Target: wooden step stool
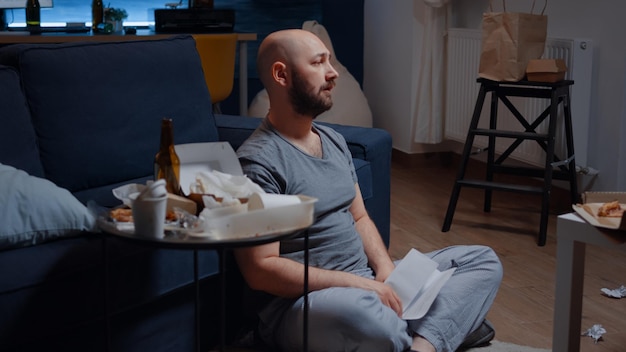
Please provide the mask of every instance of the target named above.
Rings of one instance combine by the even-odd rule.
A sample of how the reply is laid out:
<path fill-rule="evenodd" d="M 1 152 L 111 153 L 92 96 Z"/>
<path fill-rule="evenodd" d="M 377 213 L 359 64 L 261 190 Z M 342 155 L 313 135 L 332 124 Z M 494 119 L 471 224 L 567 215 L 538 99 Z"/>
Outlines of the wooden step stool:
<path fill-rule="evenodd" d="M 462 186 L 485 189 L 484 212 L 490 212 L 492 190 L 498 190 L 542 195 L 540 226 L 537 241 L 538 246 L 545 246 L 551 188 L 553 179 L 569 180 L 572 204 L 578 202 L 577 183 L 570 101 L 570 87 L 574 82 L 569 79 L 553 83 L 524 81 L 516 82 L 500 82 L 479 78 L 480 88 L 463 151 L 457 176 L 450 199 L 442 230 L 444 232 L 449 231 Z M 547 154 L 544 168 L 509 166 L 502 164 L 524 140 L 535 140 Z M 487 159 L 487 172 L 484 180 L 471 180 L 464 177 L 476 135 L 488 136 Z M 511 96 L 518 97 L 550 99 L 550 105 L 530 124 L 509 100 Z M 501 130 L 497 130 L 497 116 L 499 101 L 504 104 L 524 128 L 524 132 Z M 562 161 L 554 154 L 559 104 L 563 106 L 567 157 Z M 541 187 L 495 182 L 493 180 L 496 173 L 542 178 L 544 183 Z M 491 91 L 490 121 L 488 129 L 479 129 L 478 125 L 486 95 Z M 515 140 L 496 160 L 495 155 L 495 138 L 506 138 Z M 534 131 L 547 117 L 549 125 L 547 134 Z"/>

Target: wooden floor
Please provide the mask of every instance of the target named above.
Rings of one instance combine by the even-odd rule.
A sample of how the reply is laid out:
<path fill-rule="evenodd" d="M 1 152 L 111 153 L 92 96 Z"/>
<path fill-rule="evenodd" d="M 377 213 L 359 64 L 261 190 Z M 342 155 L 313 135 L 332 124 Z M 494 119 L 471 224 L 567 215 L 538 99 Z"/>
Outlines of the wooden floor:
<path fill-rule="evenodd" d="M 506 192 L 494 192 L 491 213 L 483 213 L 483 191 L 463 187 L 450 231 L 445 233 L 441 230 L 458 164 L 458 157 L 451 154 L 414 155 L 407 159 L 394 155 L 392 166 L 391 201 L 391 235 L 390 252 L 394 259 L 400 259 L 412 246 L 424 252 L 455 244 L 481 244 L 491 246 L 498 254 L 504 266 L 504 279 L 488 317 L 496 329 L 496 339 L 508 342 L 540 348 L 551 348 L 553 316 L 556 248 L 555 243 L 556 215 L 571 211 L 568 193 L 561 191 L 553 192 L 547 242 L 544 247 L 537 246 L 535 237 L 538 230 L 540 205 L 540 197 Z M 596 324 L 600 324 L 608 331 L 596 345 L 591 337 L 581 337 L 581 351 L 626 352 L 626 299 L 612 299 L 602 295 L 600 289 L 604 287 L 613 289 L 626 284 L 626 255 L 622 252 L 588 246 L 586 261 L 585 284 L 581 332 Z M 482 163 L 471 163 L 469 174 L 481 175 Z"/>

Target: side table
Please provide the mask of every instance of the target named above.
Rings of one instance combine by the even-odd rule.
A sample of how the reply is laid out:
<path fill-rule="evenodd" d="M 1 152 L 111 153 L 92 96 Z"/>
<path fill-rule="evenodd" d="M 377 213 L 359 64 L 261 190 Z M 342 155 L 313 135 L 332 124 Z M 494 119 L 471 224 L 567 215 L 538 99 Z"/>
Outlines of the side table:
<path fill-rule="evenodd" d="M 221 305 L 220 310 L 220 351 L 225 351 L 225 337 L 226 313 L 225 308 L 226 294 L 225 290 L 226 282 L 226 261 L 225 250 L 260 245 L 294 237 L 304 234 L 305 251 L 303 296 L 304 294 L 303 351 L 308 351 L 308 257 L 309 253 L 308 242 L 308 226 L 296 229 L 291 228 L 287 230 L 277 230 L 262 234 L 254 234 L 231 237 L 218 236 L 220 237 L 211 236 L 201 237 L 189 235 L 187 231 L 166 231 L 164 238 L 135 236 L 132 231 L 120 230 L 113 224 L 105 220 L 99 219 L 99 225 L 103 232 L 110 236 L 139 244 L 161 248 L 194 250 L 195 317 L 196 337 L 196 350 L 200 351 L 200 300 L 198 260 L 198 250 L 217 250 L 219 260 L 220 290 Z M 106 332 L 107 352 L 109 349 L 109 344 L 108 289 L 108 256 L 106 252 L 106 237 L 104 241 L 105 291 L 105 314 L 107 315 Z"/>
<path fill-rule="evenodd" d="M 556 234 L 557 238 L 556 277 L 555 302 L 553 328 L 553 352 L 568 352 L 579 351 L 581 335 L 581 323 L 585 257 L 586 244 L 591 244 L 626 251 L 626 242 L 619 243 L 610 239 L 597 228 L 586 222 L 574 213 L 570 213 L 558 216 Z"/>

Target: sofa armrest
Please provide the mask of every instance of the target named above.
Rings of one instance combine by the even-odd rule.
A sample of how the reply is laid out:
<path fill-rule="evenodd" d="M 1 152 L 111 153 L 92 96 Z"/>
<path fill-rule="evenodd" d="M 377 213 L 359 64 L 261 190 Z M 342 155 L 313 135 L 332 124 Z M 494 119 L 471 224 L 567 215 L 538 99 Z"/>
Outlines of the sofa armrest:
<path fill-rule="evenodd" d="M 381 129 L 342 125 L 326 123 L 321 123 L 333 128 L 338 132 L 343 135 L 354 158 L 366 161 L 371 169 L 371 189 L 364 193 L 364 199 L 369 215 L 377 226 L 383 240 L 387 246 L 389 245 L 390 229 L 390 177 L 392 142 L 390 134 L 386 131 Z M 216 114 L 215 117 L 220 141 L 229 141 L 235 151 L 258 126 L 262 120 L 261 118 L 230 115 L 222 115 Z"/>
<path fill-rule="evenodd" d="M 320 123 L 331 127 L 344 136 L 353 157 L 365 160 L 375 160 L 381 158 L 390 160 L 392 147 L 392 142 L 390 134 L 386 131 L 381 129 L 342 125 L 320 122 Z"/>

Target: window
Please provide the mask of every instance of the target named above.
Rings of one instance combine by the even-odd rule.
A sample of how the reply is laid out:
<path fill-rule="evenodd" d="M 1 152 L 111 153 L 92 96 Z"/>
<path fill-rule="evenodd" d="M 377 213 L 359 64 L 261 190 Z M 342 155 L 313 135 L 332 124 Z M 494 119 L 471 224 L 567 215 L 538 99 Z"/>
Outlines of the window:
<path fill-rule="evenodd" d="M 265 36 L 274 30 L 288 28 L 301 28 L 303 22 L 307 20 L 316 20 L 322 24 L 322 0 L 214 0 L 214 8 L 227 8 L 236 10 L 235 21 L 235 32 L 249 32 L 258 34 L 258 40 L 248 44 L 248 77 L 257 77 L 255 61 L 259 44 Z M 41 8 L 41 20 L 43 26 L 64 26 L 69 22 L 79 22 L 91 26 L 91 0 L 53 0 L 53 8 Z M 123 8 L 127 11 L 128 17 L 124 22 L 124 26 L 147 27 L 154 24 L 154 10 L 158 8 L 165 8 L 165 3 L 176 3 L 178 0 L 104 0 L 105 7 Z M 14 9 L 6 11 L 6 22 L 11 27 L 25 27 L 25 9 Z M 182 0 L 183 8 L 187 8 L 188 0 Z"/>
<path fill-rule="evenodd" d="M 91 26 L 91 0 L 53 0 L 53 8 L 41 8 L 41 20 L 43 26 L 62 26 L 69 22 L 83 22 Z M 154 8 L 164 8 L 168 0 L 122 0 L 110 1 L 104 0 L 105 7 L 109 7 L 124 8 L 128 13 L 128 18 L 124 21 L 125 25 L 132 26 L 147 26 L 154 21 Z M 11 10 L 5 10 L 6 21 L 10 27 L 21 27 L 25 26 L 25 9 L 13 9 Z"/>
<path fill-rule="evenodd" d="M 260 33 L 261 37 L 271 29 L 286 28 L 299 28 L 304 20 L 314 19 L 320 21 L 321 13 L 321 0 L 214 0 L 214 8 L 231 8 L 236 10 L 236 31 Z M 42 26 L 63 26 L 69 22 L 81 22 L 91 26 L 91 0 L 53 0 L 53 8 L 41 8 L 41 15 Z M 165 8 L 165 3 L 176 3 L 178 0 L 103 0 L 105 7 L 124 8 L 128 13 L 128 17 L 124 22 L 124 26 L 148 26 L 154 23 L 154 10 L 158 8 Z M 25 9 L 14 9 L 6 11 L 6 22 L 11 27 L 25 27 Z M 187 7 L 188 0 L 182 0 L 183 8 Z"/>

